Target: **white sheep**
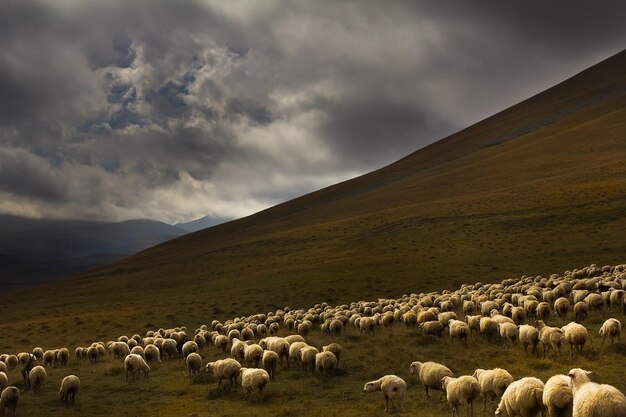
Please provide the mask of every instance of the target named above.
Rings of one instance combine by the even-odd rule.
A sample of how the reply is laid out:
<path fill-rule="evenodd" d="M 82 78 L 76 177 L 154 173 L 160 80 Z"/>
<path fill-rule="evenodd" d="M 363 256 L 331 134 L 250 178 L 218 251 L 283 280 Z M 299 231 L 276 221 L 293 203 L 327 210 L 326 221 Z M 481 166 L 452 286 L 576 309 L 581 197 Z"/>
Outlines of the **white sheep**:
<path fill-rule="evenodd" d="M 626 398 L 623 393 L 613 386 L 605 384 L 598 384 L 590 381 L 589 375 L 593 373 L 578 368 L 569 371 L 570 385 L 572 389 L 573 399 L 573 417 L 622 417 L 626 416 Z"/>
<path fill-rule="evenodd" d="M 59 394 L 60 400 L 66 404 L 70 402 L 73 404 L 75 403 L 75 398 L 79 390 L 80 386 L 80 382 L 79 378 L 75 375 L 69 375 L 64 377 L 61 383 Z"/>
<path fill-rule="evenodd" d="M 161 353 L 165 359 L 169 358 L 170 359 L 174 358 L 178 356 L 177 343 L 174 339 L 168 338 L 169 339 L 164 339 L 161 343 L 161 348 L 160 346 Z"/>
<path fill-rule="evenodd" d="M 255 368 L 257 368 L 262 358 L 263 354 L 263 349 L 259 345 L 255 344 L 246 345 L 244 349 L 244 361 L 250 364 L 254 365 Z"/>
<path fill-rule="evenodd" d="M 145 353 L 143 347 L 136 345 L 138 346 L 134 346 L 131 350 L 130 353 L 135 354 L 137 354 L 141 356 L 145 359 Z"/>
<path fill-rule="evenodd" d="M 271 379 L 275 379 L 275 374 L 278 361 L 278 356 L 276 352 L 270 351 L 264 351 L 262 358 L 262 364 L 263 368 L 267 371 Z"/>
<path fill-rule="evenodd" d="M 189 378 L 193 378 L 193 376 L 197 375 L 200 370 L 202 366 L 202 359 L 200 355 L 196 352 L 191 352 L 186 356 L 185 361 L 189 374 Z"/>
<path fill-rule="evenodd" d="M 264 369 L 248 368 L 241 367 L 240 370 L 242 387 L 245 389 L 244 399 L 248 398 L 252 401 L 262 401 L 264 390 L 270 380 L 268 372 Z"/>
<path fill-rule="evenodd" d="M 153 362 L 161 362 L 160 355 L 160 351 L 158 347 L 153 344 L 149 344 L 145 346 L 144 351 L 144 355 L 146 362 L 150 364 Z"/>
<path fill-rule="evenodd" d="M 564 297 L 559 297 L 554 303 L 554 309 L 557 315 L 560 319 L 565 320 L 567 316 L 567 314 L 570 309 L 570 303 L 568 299 Z"/>
<path fill-rule="evenodd" d="M 496 368 L 488 370 L 480 369 L 481 368 L 475 370 L 473 377 L 476 378 L 479 384 L 484 401 L 483 411 L 486 411 L 486 406 L 488 397 L 492 401 L 497 398 L 501 398 L 507 388 L 514 380 L 511 374 L 507 370 L 500 368 Z"/>
<path fill-rule="evenodd" d="M 28 374 L 28 378 L 31 392 L 36 392 L 41 390 L 47 378 L 47 373 L 44 367 L 39 365 L 32 368 Z"/>
<path fill-rule="evenodd" d="M 473 402 L 479 397 L 481 390 L 478 381 L 472 376 L 465 375 L 457 378 L 447 376 L 442 379 L 442 389 L 449 403 L 452 407 L 452 416 L 458 415 L 458 406 L 468 405 L 467 416 L 473 415 Z"/>
<path fill-rule="evenodd" d="M 55 357 L 56 362 L 60 363 L 61 365 L 66 366 L 68 361 L 69 361 L 70 356 L 69 351 L 68 349 L 63 347 L 57 350 Z"/>
<path fill-rule="evenodd" d="M 398 406 L 403 411 L 403 401 L 406 395 L 407 385 L 403 379 L 395 375 L 386 375 L 374 381 L 367 382 L 364 386 L 363 392 L 373 392 L 380 391 L 383 393 L 385 401 L 385 413 L 389 411 L 388 404 L 390 400 L 395 410 Z"/>
<path fill-rule="evenodd" d="M 199 348 L 198 344 L 194 341 L 188 341 L 183 344 L 182 349 L 182 356 L 186 358 L 188 355 L 194 352 L 199 352 Z"/>
<path fill-rule="evenodd" d="M 234 386 L 236 390 L 237 379 L 242 365 L 234 359 L 228 358 L 207 363 L 206 368 L 208 375 L 214 375 L 218 380 L 218 388 L 223 387 L 222 380 L 226 379 L 230 382 L 228 388 L 229 392 Z"/>
<path fill-rule="evenodd" d="M 482 317 L 479 322 L 479 330 L 483 340 L 488 341 L 493 341 L 497 336 L 499 332 L 498 325 L 492 318 L 488 317 Z"/>
<path fill-rule="evenodd" d="M 109 348 L 109 351 L 113 354 L 115 359 L 123 359 L 128 355 L 130 354 L 130 349 L 126 342 L 118 341 L 112 343 Z"/>
<path fill-rule="evenodd" d="M 343 347 L 337 343 L 331 343 L 331 344 L 324 346 L 323 345 L 322 351 L 327 351 L 332 352 L 335 356 L 337 360 L 337 367 L 339 367 L 339 363 L 341 354 L 343 350 Z"/>
<path fill-rule="evenodd" d="M 308 345 L 301 348 L 298 353 L 298 357 L 302 365 L 303 370 L 311 369 L 311 372 L 314 372 L 315 368 L 315 358 L 319 351 L 317 348 Z"/>
<path fill-rule="evenodd" d="M 128 379 L 128 374 L 131 373 L 133 381 L 135 379 L 135 375 L 143 373 L 144 377 L 148 377 L 150 371 L 150 367 L 140 355 L 134 354 L 130 354 L 126 356 L 124 361 L 125 367 L 125 376 L 126 382 Z"/>
<path fill-rule="evenodd" d="M 3 416 L 7 408 L 8 408 L 10 414 L 15 415 L 15 411 L 19 401 L 20 397 L 20 392 L 18 388 L 14 386 L 9 386 L 4 389 L 0 395 L 0 415 Z"/>
<path fill-rule="evenodd" d="M 548 351 L 551 350 L 554 352 L 555 358 L 558 357 L 561 345 L 564 339 L 564 335 L 563 331 L 559 328 L 547 326 L 543 321 L 539 320 L 536 323 L 537 328 L 539 331 L 539 339 L 542 345 L 543 351 L 543 358 L 545 359 Z"/>
<path fill-rule="evenodd" d="M 18 366 L 19 362 L 17 356 L 15 355 L 8 355 L 8 356 L 4 362 L 5 362 L 9 371 L 14 369 Z"/>
<path fill-rule="evenodd" d="M 575 350 L 580 354 L 582 354 L 583 347 L 587 340 L 588 336 L 588 331 L 584 326 L 579 324 L 575 322 L 571 322 L 560 329 L 564 332 L 565 340 L 570 344 L 570 355 L 573 356 Z"/>
<path fill-rule="evenodd" d="M 535 416 L 543 412 L 544 407 L 542 398 L 544 386 L 543 382 L 536 378 L 532 377 L 525 377 L 510 384 L 507 388 L 502 397 L 495 414 L 496 416 L 509 417 L 519 416 L 530 417 Z"/>
<path fill-rule="evenodd" d="M 454 339 L 458 339 L 459 341 L 463 342 L 465 347 L 467 347 L 467 343 L 470 333 L 470 329 L 466 322 L 454 319 L 453 319 L 448 322 L 450 336 Z"/>
<path fill-rule="evenodd" d="M 622 327 L 621 323 L 618 319 L 612 318 L 608 318 L 603 324 L 598 333 L 602 338 L 602 343 L 603 345 L 607 337 L 610 337 L 611 341 L 611 345 L 616 337 L 621 342 L 621 333 Z"/>
<path fill-rule="evenodd" d="M 289 347 L 290 345 L 288 341 L 281 337 L 272 336 L 260 340 L 259 345 L 265 350 L 269 350 L 273 351 L 277 353 L 282 364 L 283 359 L 288 360 L 289 354 Z"/>
<path fill-rule="evenodd" d="M 315 368 L 319 373 L 323 373 L 337 368 L 337 360 L 335 356 L 332 352 L 328 351 L 324 351 L 316 354 L 315 357 Z"/>
<path fill-rule="evenodd" d="M 542 398 L 544 405 L 547 409 L 548 415 L 550 417 L 558 417 L 568 415 L 569 410 L 571 410 L 573 397 L 571 388 L 569 384 L 570 378 L 565 375 L 553 375 L 545 384 Z"/>
<path fill-rule="evenodd" d="M 39 363 L 43 363 L 43 356 L 44 352 L 42 348 L 40 347 L 35 347 L 32 352 L 32 353 L 36 358 Z"/>
<path fill-rule="evenodd" d="M 305 340 L 303 336 L 296 334 L 292 334 L 294 335 L 289 335 L 284 337 L 284 341 L 285 340 L 290 344 L 297 342 L 305 342 Z"/>
<path fill-rule="evenodd" d="M 539 331 L 535 327 L 528 325 L 524 324 L 519 326 L 519 340 L 522 345 L 525 353 L 527 350 L 528 346 L 532 346 L 532 352 L 536 355 L 539 353 L 537 348 L 539 341 Z"/>
<path fill-rule="evenodd" d="M 518 327 L 514 324 L 509 322 L 503 322 L 498 324 L 498 328 L 500 336 L 502 339 L 504 344 L 510 344 L 511 346 L 518 340 L 519 336 L 519 331 Z"/>
<path fill-rule="evenodd" d="M 291 344 L 289 348 L 289 355 L 287 363 L 288 367 L 292 359 L 294 362 L 298 362 L 300 359 L 300 351 L 301 349 L 309 346 L 306 342 L 297 341 L 292 343 Z"/>
<path fill-rule="evenodd" d="M 416 361 L 410 364 L 410 374 L 413 375 L 417 374 L 425 389 L 426 398 L 429 398 L 429 389 L 442 390 L 441 382 L 444 377 L 453 375 L 452 371 L 444 365 L 434 362 L 420 362 Z"/>
<path fill-rule="evenodd" d="M 9 371 L 7 366 L 4 362 L 0 361 L 0 370 L 1 372 L 8 373 Z"/>
<path fill-rule="evenodd" d="M 4 389 L 7 385 L 8 387 L 8 379 L 7 375 L 5 371 L 0 371 L 0 391 Z"/>

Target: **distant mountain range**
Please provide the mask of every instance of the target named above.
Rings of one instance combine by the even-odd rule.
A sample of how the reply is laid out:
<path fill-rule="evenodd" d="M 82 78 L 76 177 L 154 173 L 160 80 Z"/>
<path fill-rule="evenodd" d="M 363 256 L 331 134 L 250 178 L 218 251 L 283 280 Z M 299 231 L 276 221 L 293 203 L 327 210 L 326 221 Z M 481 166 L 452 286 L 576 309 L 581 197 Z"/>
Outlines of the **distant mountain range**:
<path fill-rule="evenodd" d="M 217 218 L 206 216 L 203 217 L 189 222 L 183 223 L 177 223 L 173 226 L 185 230 L 189 232 L 194 232 L 211 227 L 224 223 L 233 219 L 225 218 Z"/>
<path fill-rule="evenodd" d="M 132 220 L 120 222 L 104 222 L 65 220 L 33 219 L 7 215 L 0 215 L 0 288 L 23 286 L 49 281 L 55 278 L 80 273 L 107 264 L 168 240 L 186 234 L 187 230 L 154 220 Z"/>

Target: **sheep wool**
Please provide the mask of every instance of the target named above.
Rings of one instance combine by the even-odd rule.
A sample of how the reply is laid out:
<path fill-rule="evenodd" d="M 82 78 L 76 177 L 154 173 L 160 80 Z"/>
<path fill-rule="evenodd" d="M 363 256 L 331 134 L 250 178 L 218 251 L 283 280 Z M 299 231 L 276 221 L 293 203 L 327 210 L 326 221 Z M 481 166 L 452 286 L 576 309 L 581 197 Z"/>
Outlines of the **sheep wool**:
<path fill-rule="evenodd" d="M 434 362 L 424 362 L 424 363 L 416 361 L 410 364 L 410 374 L 413 375 L 417 374 L 422 384 L 424 385 L 426 397 L 429 398 L 429 389 L 442 390 L 441 382 L 445 376 L 453 376 L 452 371 L 444 365 Z"/>
<path fill-rule="evenodd" d="M 268 372 L 263 369 L 249 368 L 241 368 L 240 370 L 242 387 L 245 389 L 244 399 L 248 399 L 251 401 L 262 401 L 265 388 L 270 380 Z"/>
<path fill-rule="evenodd" d="M 626 416 L 626 398 L 623 393 L 613 386 L 605 384 L 598 384 L 590 381 L 589 377 L 592 373 L 579 368 L 576 368 L 569 371 L 570 385 L 572 389 L 573 399 L 573 417 L 622 417 Z"/>
<path fill-rule="evenodd" d="M 372 392 L 380 391 L 383 393 L 385 401 L 385 413 L 389 412 L 389 408 L 388 405 L 390 400 L 394 408 L 394 409 L 399 408 L 403 411 L 403 401 L 406 395 L 407 385 L 403 379 L 395 375 L 386 375 L 374 381 L 367 382 L 364 386 L 363 392 L 367 393 Z"/>
<path fill-rule="evenodd" d="M 546 382 L 543 393 L 543 403 L 547 410 L 549 417 L 553 417 L 566 416 L 572 407 L 573 396 L 571 388 L 569 385 L 569 377 L 565 375 L 554 375 Z"/>
<path fill-rule="evenodd" d="M 79 390 L 80 386 L 80 382 L 79 378 L 75 375 L 67 375 L 61 382 L 61 386 L 59 392 L 59 396 L 61 401 L 67 404 L 68 403 L 75 404 L 75 397 Z"/>
<path fill-rule="evenodd" d="M 525 377 L 510 384 L 503 395 L 495 413 L 496 416 L 508 417 L 521 416 L 535 416 L 543 411 L 543 392 L 544 386 L 543 382 L 536 378 L 532 377 Z"/>
<path fill-rule="evenodd" d="M 486 411 L 487 398 L 491 398 L 491 402 L 497 398 L 501 398 L 507 388 L 514 380 L 510 373 L 504 369 L 500 368 L 489 369 L 491 370 L 477 369 L 473 375 L 478 381 L 484 401 L 483 411 Z"/>

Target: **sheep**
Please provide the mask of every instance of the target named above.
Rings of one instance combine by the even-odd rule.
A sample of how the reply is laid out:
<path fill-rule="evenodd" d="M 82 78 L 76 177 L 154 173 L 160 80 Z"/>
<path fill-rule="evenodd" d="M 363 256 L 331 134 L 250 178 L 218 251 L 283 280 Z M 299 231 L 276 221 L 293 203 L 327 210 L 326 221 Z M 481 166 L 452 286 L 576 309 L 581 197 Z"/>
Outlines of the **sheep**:
<path fill-rule="evenodd" d="M 131 349 L 130 353 L 137 354 L 141 356 L 145 359 L 145 354 L 144 349 L 140 346 L 135 346 Z"/>
<path fill-rule="evenodd" d="M 191 379 L 196 375 L 197 375 L 200 370 L 202 366 L 202 359 L 200 355 L 196 352 L 190 352 L 186 357 L 185 362 L 188 369 L 189 375 Z"/>
<path fill-rule="evenodd" d="M 429 398 L 429 388 L 440 390 L 442 389 L 441 382 L 445 376 L 453 376 L 452 371 L 444 365 L 434 362 L 420 362 L 416 361 L 410 364 L 410 374 L 413 375 L 418 374 L 420 381 L 424 386 L 425 390 L 426 398 Z"/>
<path fill-rule="evenodd" d="M 542 399 L 545 407 L 546 407 L 549 417 L 563 417 L 571 415 L 572 402 L 573 400 L 572 391 L 569 382 L 570 378 L 565 375 L 554 375 L 545 383 Z"/>
<path fill-rule="evenodd" d="M 585 319 L 589 316 L 589 310 L 588 305 L 583 301 L 579 301 L 581 302 L 577 302 L 574 306 L 574 312 L 576 321 L 581 321 Z"/>
<path fill-rule="evenodd" d="M 590 312 L 602 312 L 604 308 L 605 304 L 604 300 L 600 294 L 596 293 L 591 293 L 583 300 L 587 305 Z"/>
<path fill-rule="evenodd" d="M 478 381 L 474 377 L 465 375 L 458 378 L 455 378 L 447 376 L 442 378 L 442 389 L 445 394 L 448 401 L 452 407 L 452 416 L 458 415 L 458 407 L 464 405 L 468 405 L 467 415 L 469 416 L 473 415 L 473 402 L 480 395 L 481 391 Z"/>
<path fill-rule="evenodd" d="M 288 367 L 292 358 L 295 363 L 299 360 L 300 356 L 300 350 L 305 347 L 310 346 L 305 342 L 292 342 L 289 348 L 289 355 L 287 363 Z"/>
<path fill-rule="evenodd" d="M 289 335 L 285 337 L 284 336 L 284 340 L 288 342 L 290 344 L 297 342 L 306 342 L 303 336 L 299 335 L 295 334 L 297 335 Z"/>
<path fill-rule="evenodd" d="M 438 321 L 428 321 L 420 324 L 419 326 L 422 331 L 423 335 L 429 335 L 439 337 L 443 334 L 444 326 Z"/>
<path fill-rule="evenodd" d="M 160 348 L 161 349 L 161 353 L 165 359 L 171 359 L 177 357 L 178 353 L 176 346 L 177 346 L 177 342 L 173 339 L 169 338 L 164 340 L 163 341 Z"/>
<path fill-rule="evenodd" d="M 214 375 L 218 380 L 218 388 L 223 387 L 222 380 L 225 379 L 229 381 L 229 385 L 228 389 L 230 391 L 234 386 L 236 391 L 237 378 L 242 365 L 234 359 L 229 358 L 207 363 L 206 368 L 208 375 Z"/>
<path fill-rule="evenodd" d="M 90 347 L 86 349 L 87 353 L 87 357 L 90 363 L 96 363 L 99 355 L 98 354 L 98 350 L 96 347 L 92 346 L 90 346 Z"/>
<path fill-rule="evenodd" d="M 538 320 L 536 324 L 537 328 L 539 331 L 539 339 L 542 345 L 543 351 L 543 358 L 545 359 L 548 351 L 553 350 L 555 358 L 559 356 L 560 347 L 564 338 L 563 331 L 559 328 L 547 326 L 542 320 Z"/>
<path fill-rule="evenodd" d="M 253 364 L 255 368 L 258 367 L 259 364 L 263 355 L 263 350 L 258 344 L 254 344 L 244 346 L 244 361 L 250 364 Z"/>
<path fill-rule="evenodd" d="M 259 345 L 265 350 L 271 350 L 277 353 L 282 364 L 283 359 L 288 359 L 289 352 L 289 348 L 290 344 L 284 338 L 273 336 L 260 340 Z"/>
<path fill-rule="evenodd" d="M 507 343 L 512 346 L 516 341 L 519 337 L 519 329 L 515 324 L 507 322 L 502 323 L 498 324 L 498 328 L 500 336 L 506 346 Z"/>
<path fill-rule="evenodd" d="M 486 411 L 486 406 L 488 397 L 492 401 L 497 398 L 501 398 L 507 388 L 514 380 L 510 373 L 504 369 L 500 368 L 496 368 L 488 370 L 478 368 L 473 374 L 473 377 L 476 378 L 479 384 L 484 401 L 483 411 Z"/>
<path fill-rule="evenodd" d="M 399 408 L 403 411 L 403 402 L 406 395 L 407 385 L 403 379 L 395 375 L 386 375 L 374 381 L 367 382 L 364 386 L 363 392 L 366 393 L 380 391 L 383 393 L 385 401 L 385 412 L 388 413 L 389 409 L 388 404 L 390 400 L 394 408 L 394 409 Z"/>
<path fill-rule="evenodd" d="M 30 387 L 31 392 L 35 392 L 40 391 L 47 378 L 47 372 L 43 366 L 38 365 L 38 366 L 33 367 L 30 371 L 28 375 L 28 379 Z"/>
<path fill-rule="evenodd" d="M 469 326 L 465 322 L 458 320 L 453 319 L 448 322 L 450 336 L 454 339 L 458 339 L 459 341 L 463 342 L 465 347 L 467 347 L 467 343 L 470 332 Z"/>
<path fill-rule="evenodd" d="M 7 375 L 5 371 L 0 371 L 0 391 L 4 389 L 8 384 L 8 379 Z"/>
<path fill-rule="evenodd" d="M 150 364 L 153 362 L 161 362 L 160 355 L 160 351 L 158 347 L 153 344 L 147 344 L 144 349 L 144 357 L 147 363 Z"/>
<path fill-rule="evenodd" d="M 213 343 L 216 347 L 218 349 L 225 353 L 227 349 L 230 342 L 230 341 L 227 336 L 223 335 L 217 335 L 213 341 Z"/>
<path fill-rule="evenodd" d="M 524 323 L 526 319 L 526 313 L 523 307 L 516 306 L 511 309 L 511 317 L 515 324 L 520 325 L 524 324 Z"/>
<path fill-rule="evenodd" d="M 17 356 L 15 355 L 10 355 L 6 358 L 5 363 L 9 371 L 13 370 L 14 369 L 18 366 L 19 362 Z"/>
<path fill-rule="evenodd" d="M 11 415 L 15 415 L 15 411 L 19 401 L 20 397 L 20 392 L 18 388 L 14 386 L 9 386 L 4 389 L 0 395 L 0 415 L 4 415 L 7 408 L 8 408 Z"/>
<path fill-rule="evenodd" d="M 337 360 L 337 368 L 339 367 L 339 363 L 341 354 L 343 350 L 343 347 L 337 343 L 332 343 L 330 344 L 322 347 L 322 351 L 327 351 L 332 352 L 335 356 Z"/>
<path fill-rule="evenodd" d="M 310 367 L 312 373 L 315 369 L 315 355 L 320 351 L 316 348 L 308 345 L 301 348 L 298 353 L 298 357 L 302 365 L 302 370 L 306 370 Z"/>
<path fill-rule="evenodd" d="M 0 370 L 1 372 L 8 373 L 9 371 L 7 366 L 4 362 L 0 361 Z"/>
<path fill-rule="evenodd" d="M 199 347 L 197 343 L 193 341 L 188 341 L 183 344 L 182 349 L 182 356 L 186 358 L 188 355 L 194 352 L 199 352 Z"/>
<path fill-rule="evenodd" d="M 616 388 L 610 385 L 604 384 L 598 384 L 590 381 L 589 375 L 593 373 L 578 368 L 569 371 L 570 385 L 572 389 L 573 399 L 573 417 L 621 417 L 626 416 L 626 397 Z"/>
<path fill-rule="evenodd" d="M 375 333 L 376 322 L 374 318 L 372 317 L 362 317 L 359 323 L 360 331 L 361 334 L 374 335 Z"/>
<path fill-rule="evenodd" d="M 570 322 L 570 323 L 560 329 L 564 332 L 565 340 L 570 344 L 570 356 L 573 356 L 575 349 L 580 354 L 582 354 L 582 351 L 588 337 L 588 333 L 586 328 L 579 324 L 574 322 Z"/>
<path fill-rule="evenodd" d="M 564 297 L 559 297 L 554 303 L 554 309 L 556 313 L 557 317 L 558 317 L 563 320 L 565 320 L 569 311 L 570 307 L 570 303 L 568 299 Z"/>
<path fill-rule="evenodd" d="M 495 412 L 495 416 L 510 417 L 518 416 L 529 417 L 537 416 L 539 413 L 543 413 L 544 406 L 543 403 L 543 392 L 544 386 L 543 382 L 536 378 L 532 377 L 525 377 L 510 384 L 502 396 L 501 400 Z"/>
<path fill-rule="evenodd" d="M 80 386 L 80 382 L 79 378 L 75 375 L 69 375 L 64 377 L 61 383 L 59 394 L 60 400 L 66 404 L 70 402 L 74 405 L 76 394 L 78 393 Z"/>
<path fill-rule="evenodd" d="M 523 325 L 519 326 L 519 340 L 523 347 L 524 352 L 528 351 L 527 350 L 528 346 L 532 346 L 532 351 L 536 356 L 538 353 L 537 347 L 539 343 L 539 331 L 535 327 L 528 325 Z"/>
<path fill-rule="evenodd" d="M 493 340 L 498 334 L 498 326 L 496 322 L 492 318 L 486 317 L 482 317 L 479 323 L 479 327 L 480 333 L 484 341 L 488 341 Z"/>
<path fill-rule="evenodd" d="M 332 370 L 337 368 L 337 360 L 335 356 L 332 352 L 328 351 L 324 351 L 316 354 L 315 357 L 315 369 L 321 374 L 327 371 Z"/>
<path fill-rule="evenodd" d="M 252 401 L 262 401 L 264 389 L 270 381 L 270 377 L 267 371 L 263 369 L 247 368 L 242 367 L 239 372 L 241 376 L 241 384 L 245 391 L 244 396 L 244 401 L 246 398 Z"/>
<path fill-rule="evenodd" d="M 150 367 L 141 356 L 136 354 L 130 354 L 126 356 L 124 361 L 125 367 L 125 379 L 127 382 L 129 372 L 132 376 L 132 379 L 135 380 L 135 375 L 143 373 L 144 377 L 149 377 Z"/>
<path fill-rule="evenodd" d="M 275 380 L 275 375 L 276 368 L 278 361 L 278 356 L 276 352 L 270 351 L 264 351 L 262 358 L 262 365 L 265 370 L 269 373 L 270 379 Z"/>
<path fill-rule="evenodd" d="M 39 363 L 43 363 L 43 356 L 44 352 L 42 348 L 40 347 L 35 347 L 32 352 L 32 353 L 36 358 Z"/>
<path fill-rule="evenodd" d="M 61 364 L 61 365 L 66 366 L 70 356 L 69 352 L 67 348 L 59 348 L 55 356 L 56 361 Z"/>
<path fill-rule="evenodd" d="M 122 359 L 126 358 L 126 356 L 130 354 L 130 349 L 128 345 L 124 342 L 120 341 L 118 341 L 111 344 L 109 349 L 113 354 L 115 359 Z"/>
<path fill-rule="evenodd" d="M 621 323 L 618 319 L 612 318 L 608 318 L 603 324 L 598 333 L 602 338 L 602 344 L 604 344 L 607 336 L 611 338 L 611 345 L 616 337 L 621 342 L 621 330 L 622 328 Z"/>

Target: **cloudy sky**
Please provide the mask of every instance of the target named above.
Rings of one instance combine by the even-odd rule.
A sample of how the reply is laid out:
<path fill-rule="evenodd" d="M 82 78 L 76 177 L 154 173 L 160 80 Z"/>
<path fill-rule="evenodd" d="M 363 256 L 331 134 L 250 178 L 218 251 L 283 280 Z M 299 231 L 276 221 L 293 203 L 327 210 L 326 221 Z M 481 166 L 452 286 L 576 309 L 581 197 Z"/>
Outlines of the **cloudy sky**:
<path fill-rule="evenodd" d="M 0 9 L 0 212 L 36 217 L 109 219 L 152 218 L 168 222 L 185 221 L 206 215 L 218 218 L 240 217 L 313 190 L 371 171 L 536 93 L 623 49 L 626 45 L 625 2 L 588 2 L 586 7 L 570 1 L 505 2 L 501 1 L 415 2 L 377 1 L 272 1 L 46 0 L 1 0 Z"/>

